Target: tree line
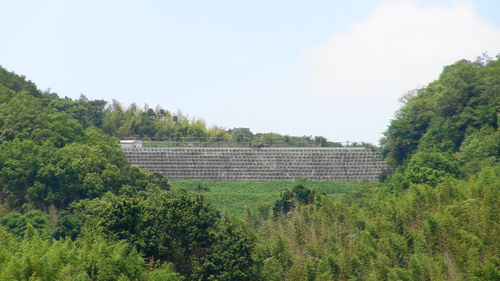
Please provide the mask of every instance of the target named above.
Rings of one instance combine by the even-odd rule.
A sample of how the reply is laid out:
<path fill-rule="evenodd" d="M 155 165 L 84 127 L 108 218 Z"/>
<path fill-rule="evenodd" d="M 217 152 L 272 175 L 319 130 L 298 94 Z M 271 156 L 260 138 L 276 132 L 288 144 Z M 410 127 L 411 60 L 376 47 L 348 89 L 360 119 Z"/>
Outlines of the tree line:
<path fill-rule="evenodd" d="M 158 105 L 153 109 L 146 104 L 141 108 L 135 102 L 125 108 L 118 100 L 113 100 L 110 104 L 103 100 L 90 100 L 82 94 L 78 100 L 56 98 L 56 94 L 48 94 L 55 98 L 52 104 L 57 110 L 67 112 L 85 128 L 92 126 L 100 129 L 109 136 L 121 138 L 132 138 L 178 140 L 201 140 L 214 142 L 239 143 L 253 143 L 281 145 L 290 145 L 304 143 L 327 147 L 339 147 L 343 145 L 339 142 L 333 142 L 322 136 L 292 136 L 275 133 L 254 133 L 248 128 L 236 128 L 228 129 L 216 125 L 208 126 L 205 120 L 201 118 L 191 117 L 180 110 L 172 112 Z"/>

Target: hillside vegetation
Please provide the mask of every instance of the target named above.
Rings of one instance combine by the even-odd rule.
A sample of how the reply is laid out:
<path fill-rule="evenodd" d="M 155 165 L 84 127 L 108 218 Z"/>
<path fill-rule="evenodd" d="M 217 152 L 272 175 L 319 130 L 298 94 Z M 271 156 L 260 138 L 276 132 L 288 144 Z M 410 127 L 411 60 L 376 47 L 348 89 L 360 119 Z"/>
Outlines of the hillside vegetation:
<path fill-rule="evenodd" d="M 0 242 L 2 249 L 0 256 L 0 280 L 155 280 L 206 279 L 210 276 L 240 276 L 251 269 L 250 249 L 230 252 L 230 247 L 245 247 L 245 243 L 251 244 L 243 231 L 238 235 L 238 224 L 222 217 L 217 210 L 202 197 L 169 191 L 169 183 L 160 174 L 143 171 L 128 164 L 116 138 L 110 137 L 96 127 L 103 119 L 101 103 L 90 101 L 75 101 L 60 98 L 54 94 L 38 91 L 33 83 L 2 68 L 0 72 L 0 198 Z M 213 262 L 220 254 L 239 261 L 230 266 L 223 266 Z M 230 239 L 239 239 L 233 243 Z"/>
<path fill-rule="evenodd" d="M 395 171 L 384 184 L 373 184 L 349 194 L 330 200 L 321 195 L 316 197 L 313 204 L 299 205 L 292 211 L 274 220 L 251 220 L 257 237 L 255 258 L 261 264 L 260 273 L 268 280 L 494 280 L 500 280 L 500 133 L 498 127 L 500 119 L 500 61 L 484 57 L 474 62 L 460 61 L 444 68 L 439 78 L 424 88 L 408 92 L 402 99 L 403 105 L 392 121 L 382 141 L 384 155 Z"/>
<path fill-rule="evenodd" d="M 248 194 L 253 190 L 264 189 L 278 183 L 246 183 L 246 190 L 237 190 L 229 183 L 211 183 L 187 181 L 171 184 L 159 174 L 151 174 L 128 164 L 114 136 L 127 135 L 132 130 L 147 130 L 149 109 L 121 109 L 116 101 L 109 107 L 102 101 L 61 99 L 56 94 L 38 91 L 35 84 L 0 67 L 0 245 L 0 280 L 500 280 L 500 132 L 500 56 L 494 59 L 484 56 L 473 62 L 462 60 L 444 68 L 438 79 L 425 87 L 408 92 L 401 98 L 402 104 L 381 141 L 383 154 L 392 167 L 392 173 L 383 174 L 384 182 L 361 182 L 353 184 L 352 192 L 336 195 L 309 182 L 280 183 L 273 195 L 262 200 Z M 185 130 L 194 136 L 196 122 L 186 119 L 185 126 L 170 124 L 178 129 L 161 133 L 170 138 Z M 241 216 L 234 215 L 243 205 L 219 209 L 225 193 L 227 200 L 239 201 L 248 196 Z M 152 120 L 157 124 L 171 122 L 155 116 Z M 210 132 L 199 121 L 200 132 Z M 235 134 L 220 129 L 221 135 Z"/>
<path fill-rule="evenodd" d="M 170 182 L 172 189 L 181 189 L 190 192 L 200 193 L 222 211 L 226 211 L 236 216 L 241 217 L 246 209 L 253 211 L 269 210 L 283 189 L 290 188 L 298 185 L 302 185 L 312 191 L 316 190 L 325 194 L 328 198 L 333 199 L 341 194 L 358 189 L 363 185 L 357 182 L 314 181 L 310 181 L 306 179 L 300 179 L 296 181 L 276 181 L 260 182 L 244 181 L 232 182 L 228 181 L 220 182 L 192 180 L 180 180 Z"/>

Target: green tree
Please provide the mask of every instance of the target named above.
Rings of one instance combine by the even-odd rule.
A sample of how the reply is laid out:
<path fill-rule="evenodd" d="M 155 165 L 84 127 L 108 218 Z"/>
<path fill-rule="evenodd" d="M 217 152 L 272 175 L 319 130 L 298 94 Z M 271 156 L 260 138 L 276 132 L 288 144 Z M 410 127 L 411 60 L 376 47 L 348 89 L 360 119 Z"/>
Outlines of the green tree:
<path fill-rule="evenodd" d="M 151 261 L 171 262 L 175 265 L 176 271 L 191 279 L 210 280 L 211 276 L 217 276 L 223 280 L 228 280 L 233 277 L 242 280 L 248 280 L 250 275 L 252 263 L 251 252 L 253 246 L 252 238 L 248 236 L 240 224 L 230 219 L 226 219 L 219 223 L 220 217 L 218 211 L 214 208 L 199 195 L 193 196 L 181 193 L 162 191 L 157 185 L 149 185 L 147 189 L 134 198 L 119 197 L 110 193 L 101 198 L 90 201 L 82 201 L 76 205 L 74 212 L 87 216 L 85 230 L 92 232 L 102 232 L 105 237 L 114 241 L 124 240 L 133 245 Z"/>

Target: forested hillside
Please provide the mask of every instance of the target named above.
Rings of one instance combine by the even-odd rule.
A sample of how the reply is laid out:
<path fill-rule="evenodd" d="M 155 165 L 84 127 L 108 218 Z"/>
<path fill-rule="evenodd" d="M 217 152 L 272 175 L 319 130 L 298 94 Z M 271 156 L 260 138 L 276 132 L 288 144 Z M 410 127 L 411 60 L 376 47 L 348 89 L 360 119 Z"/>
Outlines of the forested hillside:
<path fill-rule="evenodd" d="M 444 68 L 439 78 L 424 88 L 408 92 L 402 99 L 403 104 L 388 128 L 382 141 L 384 155 L 396 172 L 381 184 L 368 184 L 362 189 L 330 201 L 317 193 L 313 204 L 299 204 L 291 190 L 283 191 L 281 203 L 296 206 L 294 210 L 272 220 L 261 220 L 257 214 L 251 214 L 251 225 L 257 228 L 255 257 L 260 266 L 260 273 L 267 280 L 500 280 L 500 131 L 500 56 L 495 59 L 483 57 L 474 62 L 460 61 Z"/>
<path fill-rule="evenodd" d="M 143 171 L 128 164 L 118 144 L 119 140 L 105 134 L 98 128 L 104 117 L 104 103 L 96 101 L 60 99 L 57 95 L 39 91 L 34 84 L 22 77 L 0 68 L 0 213 L 0 241 L 2 248 L 0 255 L 0 280 L 138 280 L 181 280 L 181 274 L 189 279 L 206 279 L 210 276 L 240 276 L 251 269 L 250 249 L 244 251 L 245 243 L 252 245 L 250 237 L 246 240 L 244 233 L 238 236 L 238 224 L 222 218 L 217 210 L 200 197 L 169 191 L 169 184 L 163 176 Z M 212 261 L 220 254 L 239 261 L 230 266 L 222 267 Z M 240 247 L 240 251 L 228 252 L 231 247 Z"/>
<path fill-rule="evenodd" d="M 438 79 L 423 88 L 408 92 L 401 99 L 403 104 L 391 122 L 381 143 L 383 153 L 393 170 L 383 175 L 384 182 L 360 181 L 355 191 L 331 198 L 302 180 L 284 188 L 269 206 L 250 201 L 241 219 L 218 209 L 202 196 L 216 188 L 211 184 L 210 190 L 189 191 L 174 188 L 161 175 L 148 173 L 128 164 L 118 144 L 117 136 L 206 136 L 236 138 L 236 131 L 249 133 L 242 129 L 231 131 L 206 127 L 203 121 L 175 115 L 161 109 L 122 109 L 116 100 L 110 107 L 103 101 L 92 101 L 82 96 L 79 100 L 63 99 L 52 93 L 39 91 L 34 83 L 0 67 L 0 245 L 0 280 L 500 280 L 500 132 L 500 57 L 493 59 L 484 56 L 473 62 L 462 60 L 444 68 Z"/>

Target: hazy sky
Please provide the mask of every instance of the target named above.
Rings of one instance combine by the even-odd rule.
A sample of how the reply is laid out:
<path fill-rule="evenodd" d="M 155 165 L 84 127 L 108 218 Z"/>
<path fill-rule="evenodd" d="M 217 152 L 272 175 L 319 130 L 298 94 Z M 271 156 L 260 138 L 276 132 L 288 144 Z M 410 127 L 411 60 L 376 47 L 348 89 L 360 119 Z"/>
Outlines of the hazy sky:
<path fill-rule="evenodd" d="M 84 94 L 90 99 L 119 100 L 125 107 L 135 101 L 141 108 L 146 104 L 153 108 L 157 105 L 174 112 L 180 109 L 186 114 L 203 118 L 208 124 L 227 128 L 248 127 L 255 133 L 274 132 L 282 134 L 324 136 L 333 141 L 363 141 L 377 144 L 399 105 L 397 100 L 404 92 L 436 80 L 443 67 L 461 59 L 473 60 L 485 51 L 493 57 L 500 53 L 500 1 L 487 0 L 467 1 L 336 1 L 261 1 L 194 1 L 126 1 L 68 0 L 28 1 L 3 1 L 0 7 L 0 65 L 33 81 L 41 88 L 75 99 Z"/>

